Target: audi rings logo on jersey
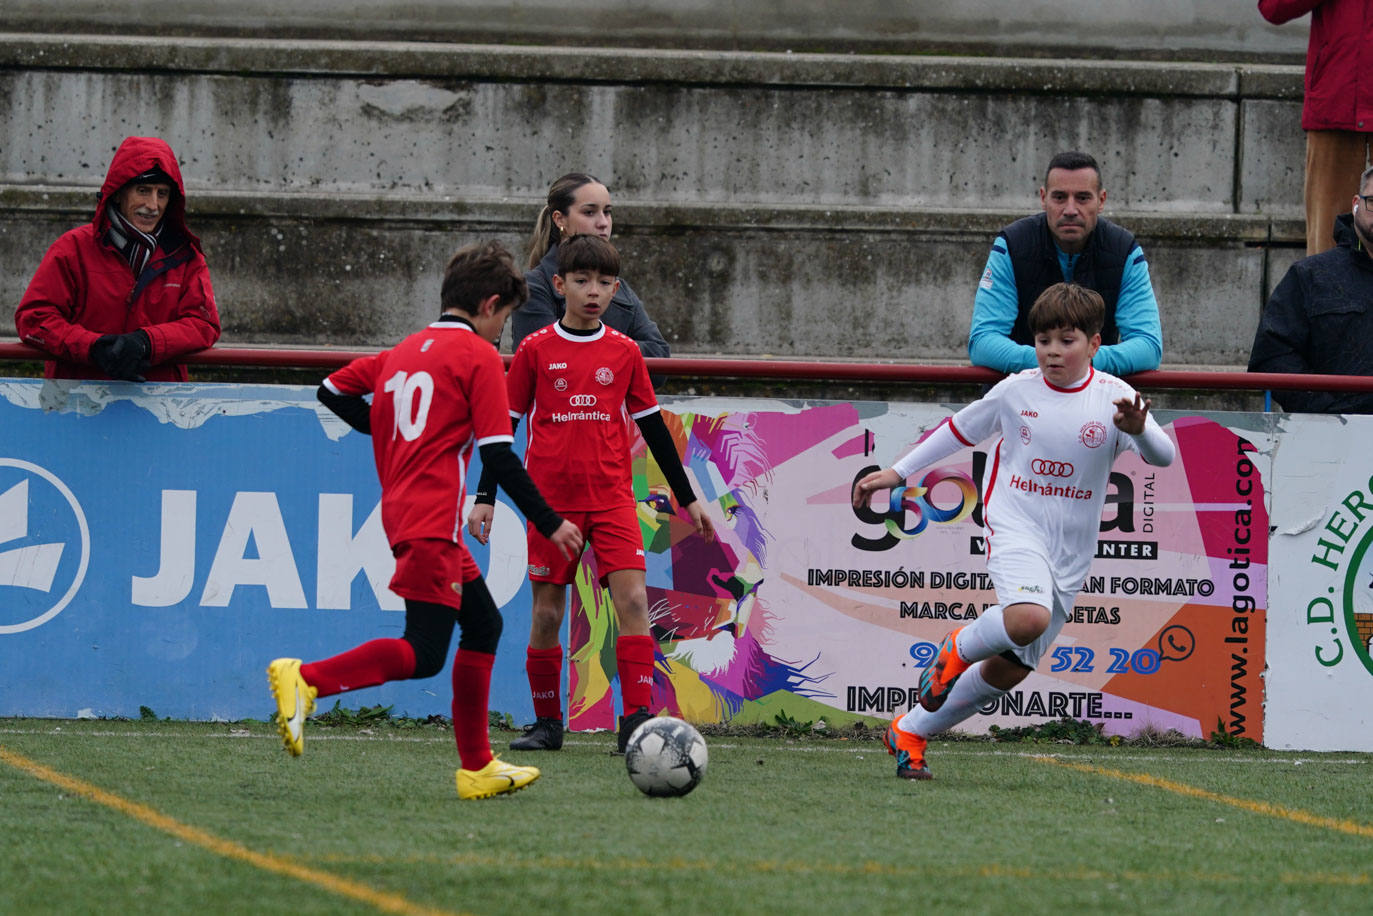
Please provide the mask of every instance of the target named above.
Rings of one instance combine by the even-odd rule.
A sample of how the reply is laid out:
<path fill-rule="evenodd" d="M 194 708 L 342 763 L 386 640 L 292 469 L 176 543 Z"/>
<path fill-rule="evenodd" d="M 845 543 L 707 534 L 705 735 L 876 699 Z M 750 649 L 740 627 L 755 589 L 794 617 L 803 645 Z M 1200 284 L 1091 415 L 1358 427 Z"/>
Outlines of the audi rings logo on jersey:
<path fill-rule="evenodd" d="M 892 488 L 889 503 L 890 513 L 883 522 L 887 531 L 896 538 L 909 539 L 920 534 L 930 522 L 943 523 L 955 523 L 967 517 L 977 505 L 978 496 L 976 487 L 970 476 L 952 467 L 939 467 L 928 471 L 916 486 Z M 935 505 L 932 498 L 935 487 L 945 483 L 952 484 L 959 496 L 958 502 L 945 507 Z M 907 512 L 914 516 L 910 527 L 903 526 Z"/>
<path fill-rule="evenodd" d="M 1044 459 L 1034 459 L 1031 463 L 1031 471 L 1037 475 L 1064 478 L 1071 477 L 1074 472 L 1074 467 L 1071 463 Z"/>
<path fill-rule="evenodd" d="M 589 394 L 577 394 L 568 398 L 569 405 L 575 407 L 590 407 L 597 405 L 597 396 Z"/>
<path fill-rule="evenodd" d="M 24 460 L 0 457 L 0 636 L 32 630 L 54 618 L 72 601 L 83 583 L 90 562 L 91 548 L 90 529 L 83 510 L 71 489 L 51 471 Z"/>

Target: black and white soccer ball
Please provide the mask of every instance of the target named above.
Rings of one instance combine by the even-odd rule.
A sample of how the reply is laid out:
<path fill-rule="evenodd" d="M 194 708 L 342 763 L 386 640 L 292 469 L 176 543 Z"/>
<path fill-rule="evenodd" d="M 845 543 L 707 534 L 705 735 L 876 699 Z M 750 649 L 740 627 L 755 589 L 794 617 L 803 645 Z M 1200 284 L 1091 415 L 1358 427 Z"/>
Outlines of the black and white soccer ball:
<path fill-rule="evenodd" d="M 625 754 L 626 767 L 631 781 L 645 794 L 655 797 L 683 796 L 692 791 L 701 781 L 708 763 L 707 745 L 699 732 L 690 724 L 677 718 L 662 716 L 647 720 L 633 732 L 628 741 Z"/>

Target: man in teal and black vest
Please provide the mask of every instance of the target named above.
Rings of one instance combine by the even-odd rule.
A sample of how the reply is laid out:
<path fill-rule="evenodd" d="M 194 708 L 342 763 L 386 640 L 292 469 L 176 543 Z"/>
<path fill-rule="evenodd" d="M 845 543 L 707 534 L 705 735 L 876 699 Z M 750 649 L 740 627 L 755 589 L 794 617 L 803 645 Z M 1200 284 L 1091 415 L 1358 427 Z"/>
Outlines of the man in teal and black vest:
<path fill-rule="evenodd" d="M 1107 307 L 1101 345 L 1092 365 L 1118 377 L 1159 368 L 1162 349 L 1160 317 L 1145 256 L 1131 232 L 1099 216 L 1106 198 L 1097 161 L 1085 153 L 1072 151 L 1056 154 L 1047 167 L 1044 185 L 1038 190 L 1043 211 L 1016 221 L 998 233 L 976 292 L 968 346 L 971 363 L 1009 373 L 1037 366 L 1033 341 L 1025 319 L 1036 298 L 1047 288 L 1059 282 L 1074 282 L 1100 293 Z"/>

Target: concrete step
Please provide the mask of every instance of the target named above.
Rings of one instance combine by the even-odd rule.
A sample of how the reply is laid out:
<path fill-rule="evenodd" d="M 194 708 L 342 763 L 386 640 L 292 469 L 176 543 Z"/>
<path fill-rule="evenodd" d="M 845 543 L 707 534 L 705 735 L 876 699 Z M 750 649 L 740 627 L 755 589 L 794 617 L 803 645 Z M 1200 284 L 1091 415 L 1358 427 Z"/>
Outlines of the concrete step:
<path fill-rule="evenodd" d="M 1130 0 L 1039 0 L 1029 5 L 995 0 L 907 0 L 898 4 L 887 0 L 788 0 L 784 4 L 769 0 L 520 0 L 371 0 L 366 4 L 332 0 L 219 0 L 212 4 L 171 0 L 112 3 L 107 0 L 0 0 L 0 23 L 24 32 L 146 34 L 152 25 L 160 35 L 319 38 L 497 43 L 501 44 L 892 53 L 960 53 L 987 56 L 1094 57 L 1193 60 L 1281 58 L 1299 64 L 1306 50 L 1307 28 L 1305 18 L 1278 28 L 1260 18 L 1252 0 L 1170 0 L 1166 3 L 1141 3 Z"/>
<path fill-rule="evenodd" d="M 9 242 L 0 254 L 0 320 L 7 320 L 43 250 L 60 231 L 84 220 L 113 150 L 125 134 L 163 135 L 182 157 L 195 228 L 206 241 L 229 339 L 381 346 L 433 314 L 440 267 L 456 245 L 492 233 L 521 248 L 551 179 L 568 170 L 585 168 L 611 185 L 628 278 L 678 351 L 825 357 L 963 359 L 972 292 L 996 228 L 1032 209 L 1046 159 L 1061 148 L 1085 147 L 1103 163 L 1110 216 L 1135 231 L 1148 251 L 1164 316 L 1166 362 L 1231 366 L 1245 362 L 1261 303 L 1300 243 L 1301 67 L 1245 63 L 1213 64 L 584 49 L 212 38 L 165 39 L 0 34 L 0 104 L 10 133 L 0 153 L 0 228 Z"/>

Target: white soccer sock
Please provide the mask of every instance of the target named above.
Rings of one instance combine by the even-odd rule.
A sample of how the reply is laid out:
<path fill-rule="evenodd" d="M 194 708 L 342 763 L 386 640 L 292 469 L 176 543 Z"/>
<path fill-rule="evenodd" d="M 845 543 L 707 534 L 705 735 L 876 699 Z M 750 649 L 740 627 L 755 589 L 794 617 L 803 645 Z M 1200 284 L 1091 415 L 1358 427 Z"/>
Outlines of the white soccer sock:
<path fill-rule="evenodd" d="M 988 684 L 981 674 L 981 662 L 976 662 L 959 677 L 943 705 L 936 712 L 928 712 L 918 704 L 898 721 L 900 730 L 920 735 L 927 738 L 954 726 L 975 714 L 983 706 L 1002 695 L 1006 692 Z"/>
<path fill-rule="evenodd" d="M 1002 605 L 994 605 L 989 608 L 976 620 L 959 631 L 956 638 L 956 648 L 959 655 L 964 661 L 973 662 L 999 654 L 1005 651 L 1020 648 L 1008 635 L 1004 621 Z"/>

